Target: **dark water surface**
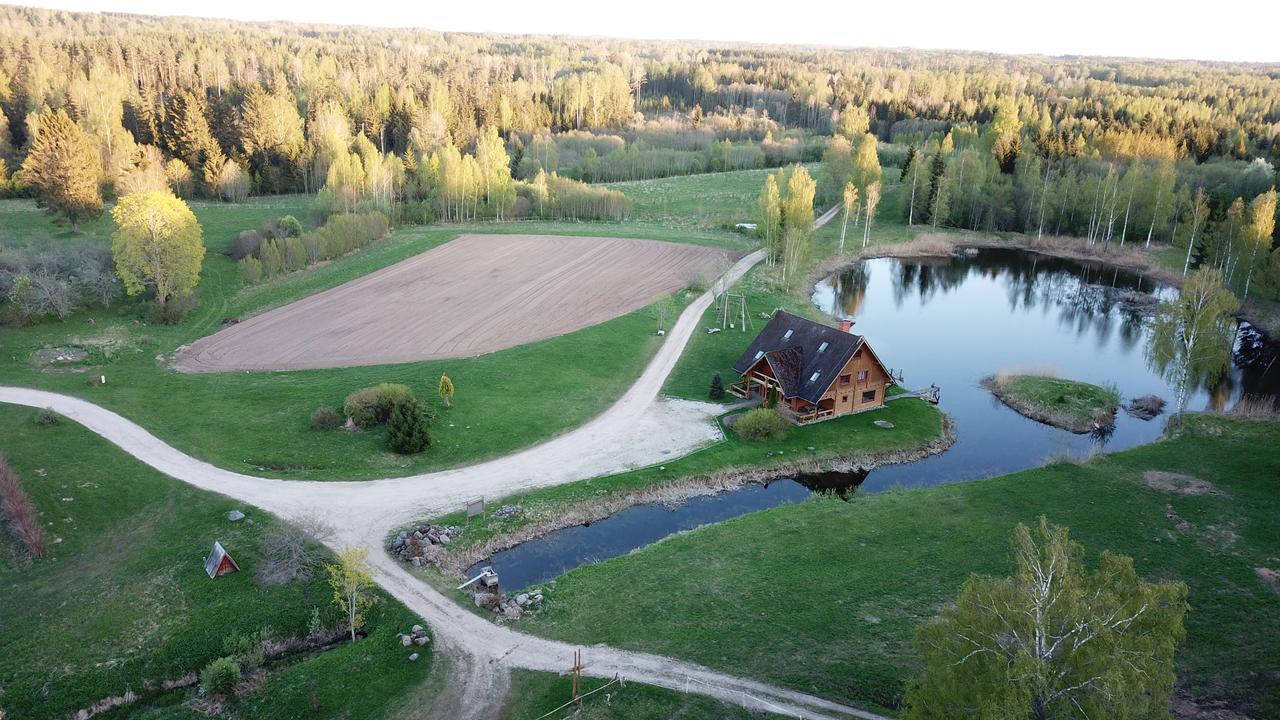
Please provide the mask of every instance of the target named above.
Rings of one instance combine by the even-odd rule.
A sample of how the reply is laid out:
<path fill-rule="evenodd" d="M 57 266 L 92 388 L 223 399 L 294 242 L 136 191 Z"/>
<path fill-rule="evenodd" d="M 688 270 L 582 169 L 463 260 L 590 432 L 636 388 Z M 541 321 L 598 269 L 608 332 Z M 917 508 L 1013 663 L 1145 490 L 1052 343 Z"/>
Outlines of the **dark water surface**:
<path fill-rule="evenodd" d="M 1073 434 L 1024 418 L 993 398 L 978 382 L 997 371 L 1051 371 L 1062 377 L 1102 385 L 1114 382 L 1125 400 L 1153 393 L 1173 402 L 1176 394 L 1149 365 L 1144 352 L 1149 334 L 1146 306 L 1177 291 L 1132 273 L 1011 250 L 984 250 L 973 256 L 912 260 L 873 259 L 817 284 L 812 301 L 830 315 L 855 319 L 854 332 L 865 335 L 887 365 L 904 376 L 904 387 L 941 386 L 941 407 L 956 423 L 957 443 L 946 452 L 914 463 L 880 468 L 869 473 L 828 473 L 698 497 L 673 505 L 637 505 L 593 524 L 557 531 L 502 552 L 475 566 L 493 565 L 507 588 L 520 588 L 547 581 L 575 567 L 622 555 L 674 533 L 803 499 L 820 490 L 845 497 L 853 490 L 873 492 L 893 487 L 921 487 L 988 477 L 1037 466 L 1056 456 L 1125 449 L 1157 439 L 1163 431 L 1167 414 L 1146 422 L 1118 412 L 1115 430 L 1103 437 Z M 1231 373 L 1213 388 L 1198 388 L 1189 398 L 1188 409 L 1228 409 L 1244 394 L 1280 395 L 1280 362 L 1276 362 L 1276 346 L 1242 323 Z"/>

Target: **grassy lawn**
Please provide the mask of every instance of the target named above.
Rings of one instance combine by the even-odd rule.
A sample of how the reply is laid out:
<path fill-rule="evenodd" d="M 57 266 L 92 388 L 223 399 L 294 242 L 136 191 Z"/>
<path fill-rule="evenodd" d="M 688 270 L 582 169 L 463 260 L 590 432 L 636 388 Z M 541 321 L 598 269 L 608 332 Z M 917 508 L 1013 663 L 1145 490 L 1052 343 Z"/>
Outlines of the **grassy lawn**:
<path fill-rule="evenodd" d="M 916 626 L 955 596 L 968 573 L 1007 574 L 1013 567 L 1008 555 L 1010 533 L 1017 522 L 1032 523 L 1040 514 L 1068 527 L 1093 558 L 1105 548 L 1133 556 L 1140 572 L 1152 579 L 1182 579 L 1191 587 L 1187 637 L 1177 656 L 1183 691 L 1202 699 L 1223 699 L 1254 718 L 1280 715 L 1280 595 L 1261 581 L 1254 568 L 1280 569 L 1280 520 L 1272 510 L 1280 481 L 1280 424 L 1196 417 L 1181 436 L 1081 464 L 1058 464 L 987 480 L 928 489 L 856 497 L 852 502 L 821 498 L 758 513 L 672 537 L 627 556 L 573 570 L 548 587 L 546 609 L 520 624 L 523 629 L 579 644 L 601 643 L 671 655 L 848 702 L 892 708 L 900 700 L 905 680 L 918 666 L 909 644 Z M 1190 496 L 1152 488 L 1143 482 L 1147 469 L 1189 473 L 1214 483 L 1223 494 Z"/>
<path fill-rule="evenodd" d="M 1096 425 L 1110 423 L 1121 400 L 1115 387 L 1104 387 L 1050 376 L 1000 373 L 983 381 L 985 387 L 1004 403 L 1026 417 L 1077 433 L 1090 432 Z"/>
<path fill-rule="evenodd" d="M 7 329 L 0 337 L 0 383 L 38 387 L 81 396 L 122 413 L 185 452 L 234 470 L 291 478 L 348 479 L 401 475 L 460 465 L 507 453 L 579 425 L 603 409 L 636 377 L 660 343 L 650 308 L 570 334 L 476 358 L 333 370 L 185 375 L 170 371 L 162 360 L 178 347 L 217 330 L 223 319 L 256 313 L 348 281 L 435 247 L 464 232 L 614 235 L 705 243 L 742 251 L 754 242 L 736 234 L 718 231 L 692 232 L 653 225 L 598 223 L 520 223 L 398 228 L 389 238 L 353 255 L 266 283 L 244 288 L 233 261 L 221 253 L 239 231 L 286 213 L 305 215 L 307 197 L 291 196 L 240 204 L 194 203 L 210 249 L 202 273 L 199 305 L 182 323 L 169 327 L 146 324 L 136 301 L 19 329 Z M 433 426 L 433 450 L 409 459 L 386 452 L 380 431 L 358 434 L 313 432 L 308 427 L 309 414 L 320 405 L 338 406 L 351 390 L 381 382 L 403 382 L 431 402 L 439 374 L 448 372 L 457 386 L 456 404 Z M 70 237 L 27 201 L 4 201 L 0 209 L 8 244 L 109 243 L 109 219 L 86 225 L 84 235 Z M 77 367 L 55 369 L 36 365 L 32 355 L 41 348 L 68 345 L 89 349 L 89 358 Z M 493 412 L 496 406 L 507 406 L 518 393 L 520 412 Z M 107 386 L 90 387 L 89 377 L 106 374 Z"/>
<path fill-rule="evenodd" d="M 611 681 L 582 677 L 581 694 L 600 690 L 584 697 L 580 711 L 575 714 L 573 706 L 565 707 L 558 713 L 551 712 L 572 698 L 572 682 L 571 677 L 516 669 L 512 674 L 510 692 L 500 720 L 536 720 L 552 713 L 549 717 L 558 719 L 571 716 L 580 720 L 676 720 L 686 718 L 715 718 L 723 720 L 745 720 L 749 718 L 780 717 L 752 712 L 701 695 L 681 693 L 640 683 L 613 684 L 600 689 Z"/>
<path fill-rule="evenodd" d="M 54 426 L 36 425 L 29 409 L 0 405 L 2 449 L 41 514 L 48 550 L 45 559 L 32 562 L 17 554 L 6 533 L 0 533 L 0 679 L 0 707 L 14 718 L 60 718 L 129 689 L 143 696 L 139 702 L 112 711 L 111 716 L 131 716 L 146 705 L 157 718 L 195 716 L 184 704 L 194 698 L 193 691 L 150 694 L 149 686 L 181 677 L 222 655 L 226 637 L 269 629 L 277 637 L 305 636 L 314 607 L 335 628 L 338 614 L 323 574 L 310 582 L 258 587 L 254 574 L 262 559 L 262 538 L 279 522 L 265 513 L 164 477 L 74 423 L 65 420 Z M 272 718 L 309 716 L 377 718 L 406 691 L 422 684 L 431 671 L 431 654 L 411 664 L 396 635 L 412 627 L 414 615 L 382 594 L 368 617 L 369 636 L 352 645 L 269 664 L 266 684 L 227 705 L 231 716 Z M 214 539 L 221 541 L 243 570 L 211 581 L 202 564 Z M 249 517 L 235 524 L 224 514 L 238 507 Z"/>

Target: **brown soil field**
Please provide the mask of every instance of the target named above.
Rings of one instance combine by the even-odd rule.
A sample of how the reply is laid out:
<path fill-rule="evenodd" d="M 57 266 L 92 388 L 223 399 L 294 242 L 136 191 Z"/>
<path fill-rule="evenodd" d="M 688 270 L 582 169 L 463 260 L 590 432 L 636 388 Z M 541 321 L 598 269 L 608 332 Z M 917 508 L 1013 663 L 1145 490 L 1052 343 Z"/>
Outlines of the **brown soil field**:
<path fill-rule="evenodd" d="M 613 238 L 468 234 L 419 255 L 347 283 L 244 320 L 178 350 L 173 366 L 182 372 L 273 371 L 346 367 L 476 356 L 575 331 L 642 308 L 665 295 L 684 289 L 699 277 L 714 277 L 738 255 L 722 249 L 657 241 Z"/>

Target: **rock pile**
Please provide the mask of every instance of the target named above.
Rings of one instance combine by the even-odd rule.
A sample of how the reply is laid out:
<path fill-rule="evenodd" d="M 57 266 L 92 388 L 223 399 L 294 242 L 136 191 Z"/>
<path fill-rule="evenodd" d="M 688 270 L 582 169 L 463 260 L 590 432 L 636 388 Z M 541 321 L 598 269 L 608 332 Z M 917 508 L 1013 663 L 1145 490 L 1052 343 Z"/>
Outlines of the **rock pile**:
<path fill-rule="evenodd" d="M 430 644 L 430 639 L 425 628 L 420 625 L 414 625 L 409 634 L 398 634 L 403 647 L 417 646 L 422 647 Z"/>
<path fill-rule="evenodd" d="M 1144 420 L 1149 420 L 1157 416 L 1162 413 L 1167 401 L 1155 395 L 1148 395 L 1137 398 L 1133 398 L 1125 409 L 1127 414 L 1133 417 Z"/>
<path fill-rule="evenodd" d="M 499 616 L 497 622 L 515 621 L 521 619 L 524 613 L 540 607 L 544 599 L 542 592 L 539 588 L 534 588 L 526 592 L 519 593 L 513 597 L 499 596 L 490 592 L 477 592 L 474 597 L 477 607 L 489 609 Z"/>
<path fill-rule="evenodd" d="M 435 562 L 443 550 L 440 546 L 448 545 L 461 535 L 462 529 L 456 526 L 445 526 L 422 524 L 410 533 L 402 530 L 388 545 L 390 552 L 404 561 L 419 566 Z"/>
<path fill-rule="evenodd" d="M 523 511 L 521 507 L 517 505 L 503 505 L 494 512 L 494 516 L 501 518 L 509 518 L 521 514 Z"/>

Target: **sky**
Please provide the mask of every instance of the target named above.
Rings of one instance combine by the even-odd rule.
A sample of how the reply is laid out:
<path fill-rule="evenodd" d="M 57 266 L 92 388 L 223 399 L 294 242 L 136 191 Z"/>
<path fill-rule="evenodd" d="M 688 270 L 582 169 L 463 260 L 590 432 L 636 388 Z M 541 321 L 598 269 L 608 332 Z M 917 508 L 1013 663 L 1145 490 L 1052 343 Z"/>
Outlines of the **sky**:
<path fill-rule="evenodd" d="M 1034 0 L 924 0 L 864 2 L 845 0 L 701 2 L 697 0 L 651 0 L 624 2 L 573 0 L 406 1 L 366 5 L 351 2 L 242 0 L 39 0 L 20 4 L 80 11 L 112 11 L 156 15 L 181 15 L 249 20 L 283 20 L 459 31 L 621 37 L 643 39 L 684 39 L 857 47 L 902 47 L 1061 55 L 1087 55 L 1265 62 L 1280 62 L 1280 0 L 1226 0 L 1193 4 L 1188 0 L 1079 0 L 1051 3 Z"/>

